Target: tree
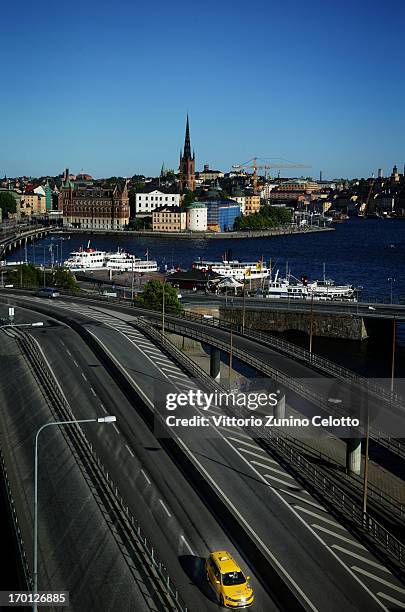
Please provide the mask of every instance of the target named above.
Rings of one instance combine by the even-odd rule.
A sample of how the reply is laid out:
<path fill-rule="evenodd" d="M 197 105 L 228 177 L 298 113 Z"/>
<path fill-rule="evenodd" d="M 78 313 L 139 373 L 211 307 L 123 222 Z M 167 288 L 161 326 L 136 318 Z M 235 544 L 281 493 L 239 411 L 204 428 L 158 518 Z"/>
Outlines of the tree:
<path fill-rule="evenodd" d="M 177 294 L 177 290 L 169 283 L 163 283 L 157 280 L 151 280 L 145 284 L 143 292 L 140 297 L 140 302 L 142 306 L 156 310 L 162 310 L 163 306 L 163 288 L 164 286 L 165 304 L 165 311 L 179 313 L 183 308 L 178 299 Z"/>
<path fill-rule="evenodd" d="M 196 200 L 196 196 L 195 192 L 188 190 L 185 193 L 185 194 L 182 201 L 182 206 L 186 207 L 189 203 L 190 204 Z"/>
<path fill-rule="evenodd" d="M 0 208 L 2 209 L 3 217 L 6 217 L 10 213 L 16 213 L 16 200 L 12 194 L 8 191 L 0 191 Z"/>
<path fill-rule="evenodd" d="M 66 268 L 61 268 L 59 267 L 52 271 L 45 272 L 45 283 L 44 280 L 44 271 L 32 264 L 24 264 L 17 267 L 16 269 L 9 272 L 7 278 L 8 282 L 18 285 L 22 282 L 23 286 L 35 288 L 42 286 L 55 286 L 62 289 L 73 291 L 77 291 L 79 287 L 74 278 Z"/>
<path fill-rule="evenodd" d="M 275 207 L 266 205 L 261 208 L 259 212 L 246 216 L 240 216 L 235 219 L 234 229 L 238 230 L 249 229 L 267 229 L 291 223 L 292 218 L 292 214 L 290 209 L 286 207 Z"/>

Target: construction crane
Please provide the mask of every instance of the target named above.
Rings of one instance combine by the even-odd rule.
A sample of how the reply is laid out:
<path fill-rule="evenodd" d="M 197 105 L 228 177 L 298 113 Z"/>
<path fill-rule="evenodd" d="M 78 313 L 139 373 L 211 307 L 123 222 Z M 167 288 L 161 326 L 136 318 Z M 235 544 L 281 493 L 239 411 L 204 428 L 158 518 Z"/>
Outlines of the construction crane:
<path fill-rule="evenodd" d="M 306 168 L 311 168 L 311 166 L 303 164 L 291 162 L 284 160 L 280 159 L 281 163 L 257 164 L 257 160 L 268 160 L 272 158 L 264 158 L 256 156 L 244 163 L 232 165 L 232 168 L 237 169 L 241 169 L 246 168 L 253 169 L 252 180 L 253 188 L 256 193 L 257 189 L 258 176 L 257 169 L 265 169 L 265 178 L 267 178 L 267 170 L 271 169 Z"/>

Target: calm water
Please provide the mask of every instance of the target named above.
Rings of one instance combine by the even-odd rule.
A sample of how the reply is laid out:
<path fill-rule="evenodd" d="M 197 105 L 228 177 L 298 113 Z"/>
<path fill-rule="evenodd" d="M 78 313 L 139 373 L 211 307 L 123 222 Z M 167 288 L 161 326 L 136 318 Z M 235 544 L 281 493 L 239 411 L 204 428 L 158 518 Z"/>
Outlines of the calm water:
<path fill-rule="evenodd" d="M 103 250 L 116 250 L 117 246 L 143 257 L 148 249 L 149 259 L 156 259 L 160 265 L 187 267 L 197 258 L 220 259 L 228 248 L 232 250 L 232 257 L 247 260 L 256 260 L 263 255 L 266 261 L 272 260 L 273 267 L 284 274 L 287 263 L 293 275 L 300 277 L 303 273 L 311 279 L 323 277 L 323 264 L 325 264 L 327 276 L 340 283 L 349 283 L 363 287 L 363 296 L 381 296 L 389 300 L 391 285 L 387 278 L 396 278 L 392 285 L 394 301 L 399 298 L 405 299 L 405 221 L 372 219 L 367 220 L 354 219 L 334 226 L 336 231 L 315 234 L 252 239 L 199 240 L 172 240 L 155 238 L 121 237 L 101 237 L 82 235 L 72 235 L 70 240 L 63 240 L 63 257 L 67 257 L 69 252 L 86 245 L 89 238 L 93 247 Z M 320 353 L 370 376 L 390 376 L 391 337 L 387 333 L 383 338 L 373 338 L 361 343 L 334 341 L 318 338 L 314 339 L 314 349 Z M 405 336 L 403 326 L 398 326 L 397 376 L 405 376 Z M 36 242 L 35 257 L 37 263 L 52 260 L 49 248 L 51 238 Z M 24 249 L 12 252 L 12 260 L 24 260 Z M 304 345 L 308 342 L 306 336 L 290 335 L 291 339 Z M 34 261 L 34 250 L 30 244 L 27 255 L 29 261 Z M 54 235 L 54 244 L 61 244 Z"/>
<path fill-rule="evenodd" d="M 310 279 L 322 277 L 324 262 L 327 276 L 340 283 L 348 283 L 364 287 L 364 293 L 390 297 L 390 283 L 387 279 L 394 276 L 393 291 L 394 297 L 405 296 L 405 220 L 362 220 L 354 219 L 334 226 L 336 231 L 316 234 L 274 237 L 255 239 L 195 240 L 173 240 L 154 238 L 89 236 L 85 235 L 72 235 L 70 240 L 63 240 L 63 253 L 65 259 L 69 252 L 87 244 L 88 239 L 93 247 L 103 250 L 114 250 L 119 246 L 143 258 L 148 249 L 150 259 L 156 259 L 160 265 L 187 267 L 197 258 L 220 259 L 227 249 L 231 249 L 234 259 L 255 260 L 263 255 L 266 261 L 272 260 L 273 267 L 284 274 L 287 262 L 292 274 L 298 277 L 305 273 Z M 40 247 L 51 244 L 50 237 L 36 243 L 36 261 L 50 261 L 52 253 Z M 19 260 L 25 257 L 22 249 L 12 252 L 12 260 Z M 27 255 L 31 262 L 34 258 L 33 247 L 29 246 Z M 60 243 L 54 235 L 54 244 Z"/>

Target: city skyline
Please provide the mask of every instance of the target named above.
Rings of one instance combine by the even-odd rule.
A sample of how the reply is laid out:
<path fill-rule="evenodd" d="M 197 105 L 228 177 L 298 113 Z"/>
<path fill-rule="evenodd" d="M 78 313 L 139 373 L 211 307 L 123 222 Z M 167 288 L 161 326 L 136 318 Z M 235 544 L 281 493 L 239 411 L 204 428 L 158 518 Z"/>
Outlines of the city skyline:
<path fill-rule="evenodd" d="M 24 1 L 18 8 L 9 5 L 3 8 L 4 23 L 17 25 L 4 31 L 0 45 L 4 60 L 2 74 L 5 95 L 0 100 L 1 133 L 0 174 L 11 176 L 57 175 L 66 167 L 87 172 L 96 177 L 141 174 L 157 176 L 163 160 L 166 167 L 178 169 L 179 152 L 183 144 L 185 116 L 189 112 L 198 171 L 206 164 L 224 171 L 255 156 L 286 159 L 313 166 L 302 174 L 317 178 L 322 169 L 324 178 L 372 176 L 381 167 L 387 175 L 395 163 L 401 168 L 405 157 L 402 135 L 405 121 L 401 112 L 405 102 L 405 84 L 399 79 L 404 59 L 402 39 L 405 10 L 399 1 L 387 2 L 384 12 L 377 2 L 358 2 L 328 6 L 316 0 L 304 3 L 291 0 L 281 6 L 255 5 L 255 13 L 260 19 L 249 20 L 242 3 L 205 4 L 203 8 L 179 3 L 173 8 L 157 2 L 153 8 L 135 7 L 123 1 L 118 9 L 108 1 L 103 4 L 71 2 L 69 12 L 43 1 L 38 7 Z M 293 176 L 302 173 L 282 171 L 282 176 Z"/>

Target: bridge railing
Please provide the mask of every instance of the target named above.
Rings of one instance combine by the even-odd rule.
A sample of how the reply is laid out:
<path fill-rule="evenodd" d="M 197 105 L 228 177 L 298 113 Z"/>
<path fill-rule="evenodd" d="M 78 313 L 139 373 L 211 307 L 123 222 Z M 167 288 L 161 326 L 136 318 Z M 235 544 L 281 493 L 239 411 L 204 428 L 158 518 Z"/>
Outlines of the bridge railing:
<path fill-rule="evenodd" d="M 24 577 L 27 590 L 31 590 L 33 586 L 33 581 L 32 581 L 28 562 L 25 550 L 24 540 L 20 528 L 11 485 L 8 477 L 8 473 L 3 453 L 0 446 L 0 470 L 1 470 L 7 499 L 9 506 L 19 555 L 21 566 L 23 570 Z"/>
<path fill-rule="evenodd" d="M 304 478 L 312 487 L 332 504 L 334 510 L 338 509 L 342 515 L 355 524 L 360 533 L 367 535 L 373 543 L 382 547 L 405 571 L 405 546 L 377 520 L 369 512 L 363 513 L 361 505 L 357 502 L 329 476 L 310 461 L 294 447 L 293 443 L 298 441 L 278 428 L 275 432 L 270 428 L 260 427 L 255 429 L 247 428 L 253 439 L 277 454 L 293 468 L 299 478 Z M 143 321 L 134 325 L 139 327 L 177 359 L 181 351 L 159 331 L 153 330 L 149 322 Z M 204 372 L 204 381 L 214 389 L 224 390 L 221 386 Z M 180 358 L 187 368 L 190 364 L 192 373 L 195 365 L 182 353 Z M 378 491 L 369 483 L 369 491 L 370 497 L 378 496 Z M 245 417 L 243 412 L 236 407 L 237 416 Z M 229 412 L 229 408 L 225 406 L 224 411 Z"/>

